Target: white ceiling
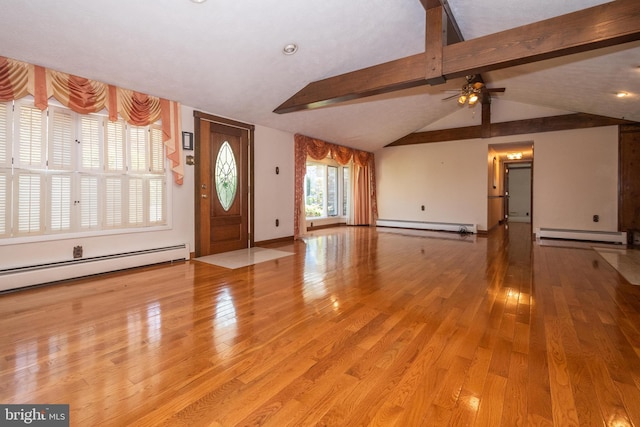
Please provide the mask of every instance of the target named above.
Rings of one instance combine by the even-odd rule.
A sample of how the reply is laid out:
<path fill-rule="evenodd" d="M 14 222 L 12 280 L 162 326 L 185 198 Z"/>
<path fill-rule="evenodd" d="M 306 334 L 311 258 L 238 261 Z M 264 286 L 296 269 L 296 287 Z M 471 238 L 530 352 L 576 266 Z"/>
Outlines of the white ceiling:
<path fill-rule="evenodd" d="M 445 89 L 460 88 L 464 79 L 453 80 L 442 86 L 416 88 L 310 111 L 275 115 L 274 109 L 310 82 L 425 51 L 425 11 L 419 0 L 209 0 L 200 5 L 188 0 L 122 0 L 100 1 L 75 0 L 5 1 L 0 14 L 0 51 L 1 55 L 177 101 L 206 112 L 254 124 L 307 135 L 366 150 L 375 150 L 411 132 L 443 126 L 467 126 L 480 119 L 473 109 L 458 106 L 455 100 L 444 101 Z M 523 118 L 573 112 L 583 112 L 640 121 L 640 41 L 624 45 L 482 74 L 489 87 L 506 87 L 506 93 L 495 96 L 492 105 L 492 121 L 510 120 L 513 111 L 520 111 Z M 448 0 L 465 40 L 604 3 L 600 0 Z M 292 42 L 299 45 L 299 51 L 290 57 L 282 54 L 282 47 Z M 625 90 L 630 96 L 619 100 L 614 93 Z"/>

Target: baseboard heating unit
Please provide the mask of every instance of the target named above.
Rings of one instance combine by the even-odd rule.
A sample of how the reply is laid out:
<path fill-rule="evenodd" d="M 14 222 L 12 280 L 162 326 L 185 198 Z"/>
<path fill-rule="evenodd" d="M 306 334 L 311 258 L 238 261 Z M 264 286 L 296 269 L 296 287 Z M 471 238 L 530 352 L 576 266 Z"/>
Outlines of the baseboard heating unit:
<path fill-rule="evenodd" d="M 0 270 L 0 292 L 15 289 L 97 274 L 171 261 L 189 259 L 190 255 L 188 244 L 171 246 L 109 255 L 75 259 L 44 264 L 25 266 Z"/>
<path fill-rule="evenodd" d="M 537 237 L 542 238 L 573 240 L 577 240 L 626 244 L 627 242 L 627 237 L 626 232 L 615 232 L 599 231 L 577 230 L 557 229 L 547 228 L 540 228 Z"/>
<path fill-rule="evenodd" d="M 477 228 L 476 224 L 451 223 L 433 222 L 412 221 L 400 220 L 394 220 L 378 219 L 375 225 L 382 227 L 389 227 L 413 229 L 418 229 L 438 231 L 446 231 L 470 233 L 477 234 Z"/>

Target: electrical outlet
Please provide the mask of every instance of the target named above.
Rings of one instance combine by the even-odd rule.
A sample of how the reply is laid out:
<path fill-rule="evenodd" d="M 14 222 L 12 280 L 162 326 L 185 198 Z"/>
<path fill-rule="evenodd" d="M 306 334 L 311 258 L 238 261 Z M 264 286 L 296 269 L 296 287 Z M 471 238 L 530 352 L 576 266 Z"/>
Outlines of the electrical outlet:
<path fill-rule="evenodd" d="M 73 249 L 73 258 L 82 258 L 83 254 L 83 247 L 81 246 L 75 246 Z"/>
<path fill-rule="evenodd" d="M 278 227 L 279 227 L 279 219 L 276 219 L 275 222 L 275 226 Z"/>
<path fill-rule="evenodd" d="M 593 215 L 593 222 L 599 222 L 599 215 Z"/>
<path fill-rule="evenodd" d="M 425 205 L 421 205 L 421 211 L 425 211 Z"/>

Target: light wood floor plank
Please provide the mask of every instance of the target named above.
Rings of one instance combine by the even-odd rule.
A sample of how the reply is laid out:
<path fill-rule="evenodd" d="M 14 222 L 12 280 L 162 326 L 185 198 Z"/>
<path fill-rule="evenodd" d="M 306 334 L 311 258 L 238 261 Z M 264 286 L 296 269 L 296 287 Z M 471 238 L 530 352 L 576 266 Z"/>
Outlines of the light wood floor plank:
<path fill-rule="evenodd" d="M 300 241 L 268 245 L 294 254 L 287 257 L 233 270 L 193 261 L 171 263 L 92 277 L 0 295 L 0 403 L 69 403 L 72 426 L 234 426 L 238 425 L 297 426 L 501 426 L 640 425 L 640 287 L 628 284 L 590 245 L 544 245 L 532 240 L 529 224 L 510 224 L 481 237 L 418 231 L 405 235 L 393 230 L 362 227 L 341 227 L 313 232 Z"/>

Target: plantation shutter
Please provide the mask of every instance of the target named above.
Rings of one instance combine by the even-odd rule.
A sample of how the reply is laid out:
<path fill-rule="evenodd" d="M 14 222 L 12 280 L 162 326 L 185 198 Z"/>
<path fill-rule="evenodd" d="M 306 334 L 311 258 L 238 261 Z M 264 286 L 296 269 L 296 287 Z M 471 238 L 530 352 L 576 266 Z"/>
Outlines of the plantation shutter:
<path fill-rule="evenodd" d="M 46 117 L 44 113 L 35 107 L 23 104 L 17 104 L 19 117 L 16 128 L 17 150 L 17 166 L 41 168 L 44 168 L 45 154 L 45 139 Z"/>
<path fill-rule="evenodd" d="M 131 158 L 130 171 L 133 172 L 148 172 L 147 161 L 147 151 L 146 136 L 148 133 L 146 129 L 141 127 L 129 126 L 130 160 Z"/>
<path fill-rule="evenodd" d="M 165 179 L 162 177 L 154 177 L 149 179 L 149 223 L 162 223 L 165 219 L 164 207 L 165 191 Z"/>
<path fill-rule="evenodd" d="M 11 125 L 11 120 L 10 115 L 12 103 L 0 103 L 0 236 L 5 236 L 9 235 L 10 231 L 9 221 L 10 217 L 10 199 L 11 195 L 10 191 L 11 173 L 10 167 L 11 151 L 11 137 L 10 133 Z"/>
<path fill-rule="evenodd" d="M 163 173 L 165 164 L 164 147 L 162 139 L 162 131 L 160 127 L 156 126 L 152 126 L 150 129 L 150 150 L 151 162 L 150 160 L 151 169 L 150 171 L 154 173 Z"/>
<path fill-rule="evenodd" d="M 130 178 L 129 181 L 129 225 L 144 225 L 144 180 L 141 178 Z"/>
<path fill-rule="evenodd" d="M 4 171 L 0 170 L 0 236 L 4 236 L 8 235 L 10 231 L 9 222 L 10 215 L 9 211 L 10 189 L 9 182 L 10 184 L 10 176 L 8 171 Z"/>
<path fill-rule="evenodd" d="M 95 116 L 88 116 L 82 115 L 80 121 L 80 147 L 81 169 L 89 171 L 97 171 L 101 170 L 100 152 L 101 138 L 101 117 Z"/>
<path fill-rule="evenodd" d="M 99 181 L 97 176 L 85 175 L 80 175 L 80 204 L 80 226 L 81 230 L 99 229 L 99 201 L 98 187 Z"/>
<path fill-rule="evenodd" d="M 122 227 L 124 224 L 123 200 L 124 194 L 124 177 L 107 177 L 105 180 L 105 199 L 104 226 L 107 228 L 115 228 Z"/>
<path fill-rule="evenodd" d="M 0 167 L 8 167 L 10 164 L 10 156 L 11 138 L 10 131 L 11 127 L 10 125 L 11 121 L 10 119 L 11 103 L 0 103 Z"/>
<path fill-rule="evenodd" d="M 43 191 L 43 180 L 41 174 L 24 172 L 17 174 L 15 191 L 17 196 L 16 211 L 13 213 L 17 223 L 16 228 L 18 234 L 41 233 L 43 230 L 42 218 L 41 214 L 42 210 Z"/>
<path fill-rule="evenodd" d="M 57 108 L 51 108 L 49 115 L 49 158 L 48 165 L 49 169 L 60 170 L 73 170 L 73 155 L 75 140 L 73 128 L 73 116 L 71 111 Z"/>
<path fill-rule="evenodd" d="M 56 174 L 50 176 L 49 203 L 49 211 L 50 216 L 49 221 L 49 227 L 51 232 L 59 232 L 71 230 L 72 189 L 72 177 L 68 174 Z"/>
<path fill-rule="evenodd" d="M 108 120 L 106 127 L 106 170 L 121 172 L 125 170 L 125 126 L 122 120 L 114 122 Z"/>

